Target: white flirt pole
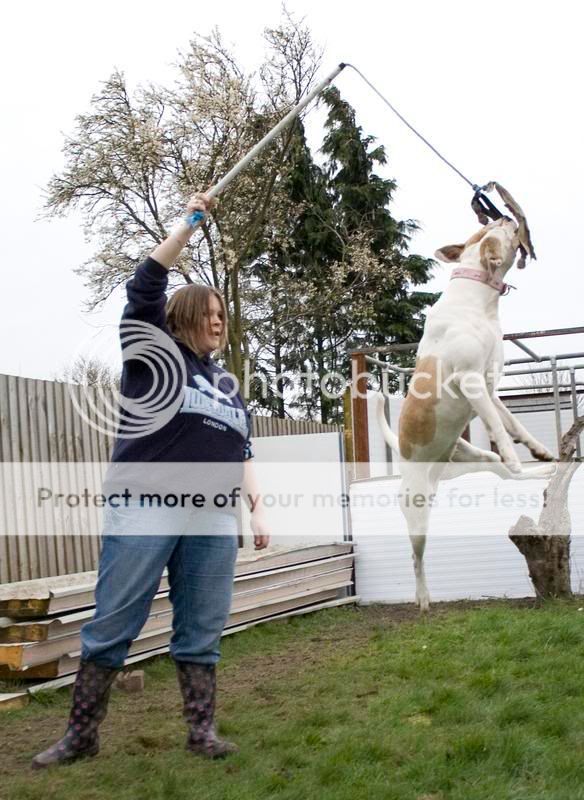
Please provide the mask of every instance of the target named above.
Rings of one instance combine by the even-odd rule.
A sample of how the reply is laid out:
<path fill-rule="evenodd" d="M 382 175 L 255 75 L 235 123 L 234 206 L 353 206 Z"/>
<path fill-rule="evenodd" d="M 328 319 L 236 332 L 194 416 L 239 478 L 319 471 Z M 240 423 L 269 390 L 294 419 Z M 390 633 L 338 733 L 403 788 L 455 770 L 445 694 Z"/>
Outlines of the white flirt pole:
<path fill-rule="evenodd" d="M 340 63 L 331 74 L 324 79 L 304 98 L 237 163 L 221 180 L 205 193 L 208 197 L 213 198 L 220 194 L 226 187 L 261 151 L 291 123 L 306 106 L 328 86 L 345 67 L 345 63 Z M 196 212 L 187 219 L 194 228 L 201 222 L 204 216 L 201 212 Z"/>

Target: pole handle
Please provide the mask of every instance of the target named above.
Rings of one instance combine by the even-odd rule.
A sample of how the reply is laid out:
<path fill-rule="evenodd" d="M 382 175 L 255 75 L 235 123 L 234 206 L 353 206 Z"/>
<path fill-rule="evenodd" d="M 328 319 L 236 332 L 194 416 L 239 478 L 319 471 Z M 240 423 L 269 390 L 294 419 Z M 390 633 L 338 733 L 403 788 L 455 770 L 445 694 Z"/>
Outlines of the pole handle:
<path fill-rule="evenodd" d="M 186 220 L 191 227 L 196 227 L 200 221 L 201 223 L 205 218 L 205 214 L 200 211 L 196 211 L 186 217 Z"/>

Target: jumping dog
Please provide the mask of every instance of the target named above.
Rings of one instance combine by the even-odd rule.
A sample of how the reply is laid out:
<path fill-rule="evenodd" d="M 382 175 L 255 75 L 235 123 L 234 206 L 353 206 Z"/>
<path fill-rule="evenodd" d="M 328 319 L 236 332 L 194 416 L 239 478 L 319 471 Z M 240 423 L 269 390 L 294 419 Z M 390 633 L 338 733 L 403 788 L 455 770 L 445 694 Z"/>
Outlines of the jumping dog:
<path fill-rule="evenodd" d="M 424 571 L 423 558 L 431 504 L 438 482 L 475 469 L 488 469 L 503 478 L 548 478 L 555 472 L 555 465 L 524 468 L 518 458 L 511 440 L 525 445 L 536 460 L 553 461 L 555 457 L 517 421 L 495 393 L 504 364 L 503 339 L 498 313 L 499 299 L 508 289 L 503 279 L 520 253 L 519 268 L 525 267 L 525 255 L 535 256 L 525 216 L 513 198 L 498 184 L 493 184 L 516 219 L 504 217 L 485 225 L 464 243 L 441 247 L 435 255 L 440 261 L 456 264 L 447 287 L 428 314 L 417 354 L 416 365 L 400 415 L 398 437 L 390 429 L 385 416 L 383 395 L 379 394 L 378 419 L 387 444 L 399 454 L 402 479 L 400 502 L 412 544 L 416 586 L 416 601 L 422 610 L 429 608 L 429 596 Z M 482 420 L 497 452 L 481 450 L 461 438 L 471 419 L 477 416 Z"/>

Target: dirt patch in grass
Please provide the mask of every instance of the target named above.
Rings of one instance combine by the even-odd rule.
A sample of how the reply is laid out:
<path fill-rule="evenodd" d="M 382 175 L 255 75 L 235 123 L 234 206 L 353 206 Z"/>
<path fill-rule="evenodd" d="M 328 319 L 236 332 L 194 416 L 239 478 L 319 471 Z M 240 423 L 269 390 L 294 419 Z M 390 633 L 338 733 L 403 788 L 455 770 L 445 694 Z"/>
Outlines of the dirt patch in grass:
<path fill-rule="evenodd" d="M 458 601 L 433 604 L 427 613 L 422 614 L 414 604 L 369 605 L 347 608 L 344 614 L 329 632 L 320 632 L 314 635 L 300 633 L 284 651 L 273 654 L 251 654 L 237 659 L 237 663 L 229 664 L 225 670 L 226 680 L 222 692 L 238 691 L 244 678 L 248 686 L 257 684 L 295 672 L 300 665 L 315 665 L 328 661 L 332 652 L 336 652 L 341 648 L 346 651 L 360 647 L 376 632 L 390 629 L 406 624 L 418 623 L 451 613 L 503 606 L 507 608 L 538 608 L 537 600 L 530 598 L 505 601 Z M 284 620 L 271 625 L 288 625 L 288 621 Z"/>

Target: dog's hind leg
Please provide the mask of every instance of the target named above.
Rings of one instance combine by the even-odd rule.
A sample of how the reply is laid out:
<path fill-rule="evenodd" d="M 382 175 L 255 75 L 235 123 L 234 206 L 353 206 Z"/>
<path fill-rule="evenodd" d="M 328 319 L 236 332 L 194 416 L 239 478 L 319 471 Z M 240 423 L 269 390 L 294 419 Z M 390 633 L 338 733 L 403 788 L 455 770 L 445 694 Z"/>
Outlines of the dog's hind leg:
<path fill-rule="evenodd" d="M 535 459 L 543 461 L 553 461 L 555 456 L 542 444 L 531 435 L 513 415 L 498 396 L 494 396 L 493 399 L 495 406 L 507 431 L 513 439 L 513 440 L 526 446 L 529 450 Z"/>
<path fill-rule="evenodd" d="M 511 440 L 506 430 L 498 410 L 488 389 L 483 376 L 478 373 L 461 373 L 456 377 L 461 392 L 466 398 L 475 412 L 480 418 L 485 426 L 490 439 L 495 442 L 502 460 L 509 470 L 514 473 L 521 473 L 521 464 L 516 454 Z"/>
<path fill-rule="evenodd" d="M 400 498 L 400 505 L 406 521 L 413 552 L 412 554 L 416 584 L 416 602 L 422 611 L 428 611 L 430 599 L 426 581 L 424 566 L 424 554 L 432 499 L 435 489 L 428 473 L 425 471 L 419 474 L 409 475 L 405 474 L 402 482 Z M 420 469 L 425 469 L 421 464 Z"/>

